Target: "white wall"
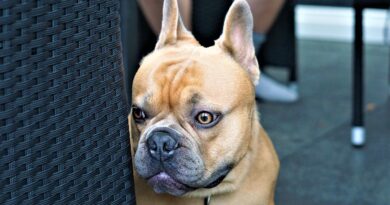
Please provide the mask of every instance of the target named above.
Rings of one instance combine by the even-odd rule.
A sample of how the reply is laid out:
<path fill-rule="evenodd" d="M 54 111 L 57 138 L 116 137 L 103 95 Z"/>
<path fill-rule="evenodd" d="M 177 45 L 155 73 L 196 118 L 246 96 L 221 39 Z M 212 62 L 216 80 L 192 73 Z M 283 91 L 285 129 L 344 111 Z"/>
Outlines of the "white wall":
<path fill-rule="evenodd" d="M 352 8 L 351 8 L 316 6 L 306 6 L 300 5 L 296 7 L 296 15 L 297 37 L 303 39 L 311 39 L 330 40 L 337 41 L 352 42 L 353 38 L 354 13 Z M 386 39 L 385 37 L 385 30 L 386 18 L 388 18 L 388 11 L 383 9 L 365 9 L 363 14 L 364 20 L 364 39 L 366 43 L 384 44 L 385 40 L 389 42 L 390 33 Z M 390 25 L 388 21 L 386 25 Z"/>

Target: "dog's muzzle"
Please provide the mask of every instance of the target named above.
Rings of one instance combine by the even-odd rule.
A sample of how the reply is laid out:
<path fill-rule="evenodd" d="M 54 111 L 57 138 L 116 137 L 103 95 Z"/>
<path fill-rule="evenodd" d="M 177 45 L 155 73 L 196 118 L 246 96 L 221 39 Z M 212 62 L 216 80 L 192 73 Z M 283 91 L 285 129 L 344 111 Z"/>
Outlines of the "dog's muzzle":
<path fill-rule="evenodd" d="M 153 158 L 160 161 L 165 161 L 170 159 L 175 153 L 175 152 L 179 147 L 177 136 L 176 138 L 173 133 L 168 130 L 162 130 L 160 131 L 153 131 L 148 138 L 146 144 L 147 142 L 147 148 L 152 158 Z"/>
<path fill-rule="evenodd" d="M 146 133 L 145 140 L 138 148 L 135 157 L 135 167 L 137 171 L 147 182 L 153 188 L 156 193 L 168 193 L 172 195 L 179 196 L 196 189 L 203 188 L 213 188 L 219 185 L 229 173 L 233 166 L 232 163 L 225 163 L 211 173 L 210 176 L 205 177 L 206 169 L 203 160 L 197 150 L 197 147 L 192 145 L 190 141 L 180 132 L 170 127 L 158 127 Z"/>

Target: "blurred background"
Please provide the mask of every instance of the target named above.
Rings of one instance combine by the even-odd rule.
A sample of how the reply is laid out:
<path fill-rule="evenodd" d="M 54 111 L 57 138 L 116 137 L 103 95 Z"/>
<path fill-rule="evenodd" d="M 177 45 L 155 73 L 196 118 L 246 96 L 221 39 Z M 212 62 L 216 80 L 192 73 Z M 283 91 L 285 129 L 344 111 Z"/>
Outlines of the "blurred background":
<path fill-rule="evenodd" d="M 390 175 L 390 132 L 389 73 L 389 14 L 387 9 L 369 8 L 363 9 L 363 19 L 362 78 L 363 95 L 361 107 L 367 140 L 364 147 L 358 148 L 351 146 L 351 125 L 356 115 L 353 115 L 354 93 L 353 79 L 356 71 L 354 58 L 358 49 L 355 45 L 355 9 L 351 7 L 339 7 L 297 4 L 295 8 L 295 21 L 297 45 L 297 57 L 299 93 L 299 101 L 288 105 L 284 104 L 259 103 L 260 113 L 262 123 L 269 133 L 278 151 L 282 164 L 276 198 L 277 203 L 288 204 L 390 204 Z M 271 68 L 270 72 L 276 76 L 282 77 L 285 70 Z"/>
<path fill-rule="evenodd" d="M 368 8 L 363 10 L 363 86 L 364 90 L 362 108 L 367 139 L 364 147 L 358 148 L 351 146 L 351 127 L 353 119 L 353 93 L 354 59 L 354 39 L 355 13 L 352 7 L 340 7 L 304 5 L 297 4 L 295 8 L 295 19 L 297 46 L 297 58 L 299 94 L 299 102 L 289 104 L 259 103 L 261 122 L 269 133 L 275 145 L 282 163 L 276 198 L 277 203 L 282 204 L 382 204 L 390 204 L 390 161 L 390 134 L 389 67 L 388 10 Z M 271 68 L 269 72 L 284 79 L 285 70 Z"/>

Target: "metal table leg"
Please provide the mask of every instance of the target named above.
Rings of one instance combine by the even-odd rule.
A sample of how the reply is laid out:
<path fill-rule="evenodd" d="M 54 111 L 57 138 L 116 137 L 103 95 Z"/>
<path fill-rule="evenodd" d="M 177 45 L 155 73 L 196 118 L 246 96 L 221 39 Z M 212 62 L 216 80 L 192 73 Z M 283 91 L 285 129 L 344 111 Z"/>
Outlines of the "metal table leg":
<path fill-rule="evenodd" d="M 365 142 L 365 133 L 364 122 L 363 89 L 364 85 L 363 76 L 363 18 L 363 7 L 358 5 L 354 5 L 355 15 L 355 22 L 354 33 L 355 37 L 354 44 L 354 52 L 353 86 L 353 117 L 351 135 L 351 142 L 353 146 L 363 146 Z"/>

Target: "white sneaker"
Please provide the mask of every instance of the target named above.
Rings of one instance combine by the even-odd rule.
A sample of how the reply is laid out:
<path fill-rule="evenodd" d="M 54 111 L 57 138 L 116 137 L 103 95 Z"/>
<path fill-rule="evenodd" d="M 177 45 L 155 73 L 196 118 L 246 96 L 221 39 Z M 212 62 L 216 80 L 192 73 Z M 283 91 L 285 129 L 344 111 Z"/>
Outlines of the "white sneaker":
<path fill-rule="evenodd" d="M 256 85 L 255 89 L 255 93 L 256 97 L 266 101 L 274 102 L 278 102 L 289 103 L 294 102 L 298 100 L 298 94 L 297 87 L 295 86 L 291 86 L 289 87 L 279 83 L 268 76 L 264 74 L 262 74 L 259 81 L 258 85 Z"/>

